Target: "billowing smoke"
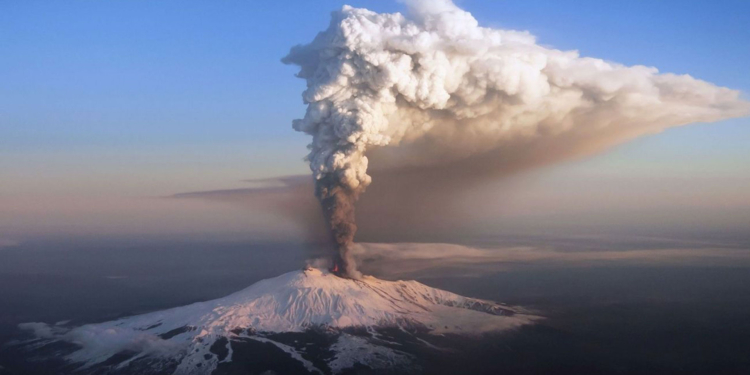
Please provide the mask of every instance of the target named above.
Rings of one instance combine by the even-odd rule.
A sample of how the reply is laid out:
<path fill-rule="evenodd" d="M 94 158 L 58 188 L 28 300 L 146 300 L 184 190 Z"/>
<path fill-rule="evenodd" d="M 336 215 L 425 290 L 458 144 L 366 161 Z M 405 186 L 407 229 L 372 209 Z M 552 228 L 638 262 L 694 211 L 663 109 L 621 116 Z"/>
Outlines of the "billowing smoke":
<path fill-rule="evenodd" d="M 447 0 L 407 0 L 409 14 L 382 14 L 347 6 L 332 14 L 331 24 L 309 44 L 294 47 L 282 61 L 300 66 L 299 76 L 308 82 L 302 98 L 308 106 L 304 119 L 294 120 L 293 128 L 313 136 L 308 158 L 316 183 L 316 195 L 321 202 L 340 253 L 338 261 L 349 276 L 358 277 L 356 266 L 348 254 L 357 228 L 354 213 L 355 202 L 370 183 L 367 153 L 376 155 L 374 169 L 404 169 L 427 166 L 450 173 L 463 161 L 478 160 L 477 165 L 461 166 L 458 170 L 489 174 L 493 166 L 511 169 L 517 154 L 525 156 L 518 163 L 546 163 L 574 155 L 594 152 L 639 136 L 690 123 L 715 121 L 747 114 L 749 108 L 738 92 L 684 75 L 660 74 L 654 67 L 628 66 L 581 56 L 575 51 L 562 51 L 539 46 L 530 33 L 480 27 L 472 15 Z"/>

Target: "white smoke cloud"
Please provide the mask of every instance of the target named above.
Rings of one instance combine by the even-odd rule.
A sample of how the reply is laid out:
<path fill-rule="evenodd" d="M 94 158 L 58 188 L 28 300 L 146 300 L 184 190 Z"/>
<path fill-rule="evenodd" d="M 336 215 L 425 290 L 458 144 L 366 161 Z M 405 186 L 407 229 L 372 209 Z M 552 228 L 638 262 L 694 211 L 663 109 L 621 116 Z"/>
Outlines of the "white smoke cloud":
<path fill-rule="evenodd" d="M 301 66 L 300 76 L 309 82 L 303 96 L 309 107 L 304 118 L 294 122 L 295 129 L 314 135 L 310 158 L 311 168 L 318 178 L 327 173 L 343 170 L 346 185 L 353 187 L 369 184 L 365 151 L 374 146 L 402 147 L 418 142 L 427 155 L 408 155 L 425 163 L 435 163 L 444 158 L 461 158 L 526 138 L 555 137 L 565 133 L 619 135 L 628 138 L 694 122 L 708 122 L 747 114 L 748 103 L 739 99 L 739 93 L 686 75 L 660 74 L 656 68 L 641 66 L 629 67 L 599 59 L 582 57 L 575 51 L 561 51 L 539 46 L 529 33 L 480 27 L 471 15 L 447 1 L 407 1 L 414 16 L 410 19 L 400 14 L 382 14 L 346 6 L 334 14 L 330 26 L 309 45 L 295 47 L 284 61 Z"/>
<path fill-rule="evenodd" d="M 317 191 L 331 222 L 335 236 L 344 250 L 352 242 L 355 230 L 352 204 L 373 180 L 368 173 L 369 155 L 374 155 L 374 169 L 443 165 L 485 154 L 514 159 L 509 153 L 531 153 L 534 159 L 550 152 L 552 161 L 579 154 L 591 153 L 636 137 L 695 122 L 707 122 L 747 115 L 750 105 L 739 98 L 739 92 L 696 79 L 688 75 L 660 74 L 656 68 L 641 66 L 629 67 L 599 59 L 580 56 L 577 51 L 562 51 L 540 46 L 530 33 L 481 27 L 473 16 L 449 1 L 408 0 L 409 17 L 399 13 L 383 14 L 347 6 L 332 14 L 330 26 L 307 45 L 294 47 L 283 62 L 300 66 L 299 76 L 308 82 L 303 98 L 308 107 L 304 118 L 294 121 L 294 128 L 313 137 L 309 157 L 310 167 L 318 184 Z M 339 227 L 346 233 L 339 239 Z"/>

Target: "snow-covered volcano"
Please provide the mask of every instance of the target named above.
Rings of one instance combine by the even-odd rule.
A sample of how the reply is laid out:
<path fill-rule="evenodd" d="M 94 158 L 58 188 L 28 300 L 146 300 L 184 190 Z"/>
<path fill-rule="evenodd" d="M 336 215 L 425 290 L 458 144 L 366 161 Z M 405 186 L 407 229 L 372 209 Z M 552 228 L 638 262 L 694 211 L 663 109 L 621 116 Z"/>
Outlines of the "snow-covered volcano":
<path fill-rule="evenodd" d="M 409 365 L 410 354 L 397 348 L 399 344 L 389 340 L 385 331 L 396 329 L 415 338 L 424 345 L 433 346 L 424 337 L 447 334 L 471 334 L 512 328 L 532 322 L 536 318 L 515 308 L 488 301 L 463 297 L 449 292 L 429 287 L 415 281 L 383 281 L 370 276 L 357 280 L 342 278 L 320 269 L 308 268 L 258 282 L 243 290 L 219 299 L 126 318 L 114 321 L 71 328 L 63 326 L 38 323 L 22 324 L 21 328 L 32 331 L 39 338 L 27 344 L 37 348 L 64 343 L 73 343 L 64 353 L 71 369 L 102 373 L 129 373 L 133 371 L 184 374 L 220 373 L 245 357 L 260 354 L 247 348 L 248 343 L 270 345 L 300 367 L 288 372 L 337 373 L 353 366 L 366 366 L 372 368 L 395 368 Z"/>

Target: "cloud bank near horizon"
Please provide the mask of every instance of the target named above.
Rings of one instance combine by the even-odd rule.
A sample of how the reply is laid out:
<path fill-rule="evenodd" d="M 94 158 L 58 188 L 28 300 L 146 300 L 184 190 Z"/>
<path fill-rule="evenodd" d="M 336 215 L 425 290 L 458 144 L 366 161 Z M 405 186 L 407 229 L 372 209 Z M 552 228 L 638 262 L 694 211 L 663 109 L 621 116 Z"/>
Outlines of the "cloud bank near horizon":
<path fill-rule="evenodd" d="M 358 243 L 353 250 L 353 255 L 361 266 L 364 272 L 388 278 L 413 277 L 432 277 L 436 274 L 443 275 L 476 277 L 486 273 L 496 273 L 508 268 L 519 266 L 588 267 L 594 265 L 616 264 L 621 265 L 657 265 L 666 266 L 695 265 L 725 267 L 735 267 L 740 264 L 750 264 L 750 251 L 746 249 L 706 247 L 664 248 L 655 248 L 620 250 L 588 250 L 566 251 L 553 247 L 527 246 L 492 247 L 484 248 L 452 244 L 436 243 Z"/>

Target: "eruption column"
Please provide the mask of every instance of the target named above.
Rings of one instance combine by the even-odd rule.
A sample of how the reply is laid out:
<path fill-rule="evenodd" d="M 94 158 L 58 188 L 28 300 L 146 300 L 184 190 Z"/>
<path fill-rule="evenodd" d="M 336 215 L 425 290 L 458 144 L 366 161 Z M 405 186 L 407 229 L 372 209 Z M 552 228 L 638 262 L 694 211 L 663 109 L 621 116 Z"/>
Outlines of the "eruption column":
<path fill-rule="evenodd" d="M 308 108 L 304 117 L 293 122 L 294 129 L 312 136 L 308 158 L 316 183 L 316 192 L 329 222 L 344 274 L 355 279 L 359 275 L 349 253 L 357 229 L 353 205 L 369 184 L 367 151 L 375 148 L 379 168 L 430 167 L 438 171 L 454 162 L 468 162 L 468 171 L 486 172 L 488 168 L 473 168 L 472 157 L 500 154 L 504 160 L 483 159 L 490 167 L 522 160 L 518 155 L 550 153 L 556 160 L 596 152 L 637 137 L 696 122 L 710 122 L 748 114 L 749 103 L 739 98 L 739 92 L 684 75 L 660 74 L 656 68 L 641 66 L 632 67 L 542 46 L 527 32 L 480 27 L 475 18 L 448 0 L 404 0 L 409 9 L 408 17 L 399 13 L 383 14 L 347 6 L 332 14 L 330 25 L 309 44 L 294 47 L 282 62 L 300 66 L 298 76 L 308 83 L 302 97 Z"/>

